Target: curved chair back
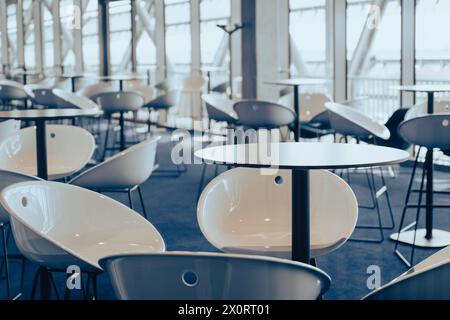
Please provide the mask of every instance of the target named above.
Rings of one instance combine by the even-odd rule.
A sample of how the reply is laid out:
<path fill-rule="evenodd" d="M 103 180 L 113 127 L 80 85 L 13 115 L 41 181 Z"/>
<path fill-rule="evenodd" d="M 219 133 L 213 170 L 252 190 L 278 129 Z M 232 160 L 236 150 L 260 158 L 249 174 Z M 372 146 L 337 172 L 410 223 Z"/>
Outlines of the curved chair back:
<path fill-rule="evenodd" d="M 418 117 L 428 115 L 428 108 L 427 103 L 421 103 L 415 105 L 409 109 L 405 116 L 405 120 L 409 120 Z M 436 100 L 434 106 L 434 114 L 446 113 L 450 113 L 450 100 Z"/>
<path fill-rule="evenodd" d="M 207 240 L 219 250 L 230 253 L 237 253 L 258 254 L 291 259 L 291 236 L 292 232 L 291 213 L 292 196 L 291 191 L 291 170 L 280 170 L 276 176 L 262 175 L 259 170 L 244 168 L 238 168 L 226 172 L 215 179 L 206 187 L 199 201 L 197 215 L 199 226 Z M 347 183 L 337 176 L 327 171 L 312 171 L 311 176 L 311 256 L 316 257 L 330 252 L 343 245 L 353 232 L 358 218 L 358 206 L 355 195 Z"/>
<path fill-rule="evenodd" d="M 24 100 L 28 99 L 28 97 L 27 93 L 26 93 L 23 85 L 17 82 L 8 80 L 0 80 L 0 100 L 8 101 L 15 100 Z"/>
<path fill-rule="evenodd" d="M 23 182 L 36 181 L 42 181 L 39 178 L 15 172 L 0 170 L 0 192 L 2 191 L 6 188 L 12 185 Z M 9 215 L 1 205 L 0 206 L 0 224 L 9 222 Z"/>
<path fill-rule="evenodd" d="M 450 113 L 446 114 L 440 114 L 418 117 L 405 121 L 400 125 L 399 130 L 400 135 L 407 141 L 412 144 L 425 147 L 428 149 L 436 148 L 445 150 L 450 149 Z"/>
<path fill-rule="evenodd" d="M 108 273 L 113 285 L 117 298 L 124 300 L 273 300 L 314 300 L 327 291 L 330 285 L 330 278 L 323 271 L 305 264 L 272 258 L 204 253 L 164 253 L 164 254 L 130 255 L 111 257 L 101 260 L 100 264 Z"/>
<path fill-rule="evenodd" d="M 79 186 L 95 190 L 120 189 L 128 189 L 139 185 L 147 181 L 154 169 L 157 146 L 159 138 L 151 140 L 147 140 L 124 151 L 116 155 L 104 162 L 84 172 L 73 179 L 70 183 Z"/>
<path fill-rule="evenodd" d="M 65 271 L 69 265 L 77 265 L 84 269 L 99 269 L 98 260 L 104 257 L 113 254 L 134 253 L 148 253 L 164 251 L 165 247 L 164 242 L 157 230 L 147 221 L 138 214 L 127 207 L 105 196 L 74 186 L 51 182 L 27 182 L 14 185 L 4 190 L 1 195 L 1 203 L 10 215 L 15 240 L 21 253 L 30 260 L 48 268 Z"/>
<path fill-rule="evenodd" d="M 450 247 L 447 247 L 416 266 L 403 275 L 365 297 L 364 299 L 371 300 L 450 300 L 450 270 Z"/>
<path fill-rule="evenodd" d="M 98 95 L 102 94 L 102 93 L 115 91 L 115 90 L 112 84 L 107 82 L 99 82 L 101 83 L 92 84 L 87 86 L 83 88 L 78 91 L 77 92 L 78 95 L 83 96 L 90 99 L 96 103 L 97 99 Z"/>
<path fill-rule="evenodd" d="M 66 102 L 60 98 L 53 93 L 53 89 L 51 88 L 44 87 L 40 85 L 29 85 L 25 86 L 28 90 L 30 97 L 35 104 L 49 108 L 66 108 Z"/>
<path fill-rule="evenodd" d="M 248 100 L 246 101 L 239 101 L 234 105 L 234 109 L 238 116 L 239 123 L 247 127 L 258 129 L 275 129 L 292 124 L 295 120 L 296 115 L 292 110 L 276 103 L 256 100 Z"/>
<path fill-rule="evenodd" d="M 105 113 L 127 112 L 131 111 L 135 111 L 143 107 L 144 103 L 144 97 L 140 93 L 132 91 L 117 91 L 115 92 L 108 92 L 99 94 L 97 98 L 98 105 L 100 106 Z"/>
<path fill-rule="evenodd" d="M 95 140 L 91 133 L 82 128 L 78 127 L 62 125 L 47 125 L 47 151 L 49 179 L 54 180 L 72 175 L 82 169 L 89 161 L 92 157 L 95 147 Z M 17 135 L 11 136 L 2 142 L 0 146 L 0 169 L 18 172 L 35 176 L 37 175 L 36 148 L 36 127 L 29 127 L 21 130 Z"/>
<path fill-rule="evenodd" d="M 12 120 L 8 120 L 6 121 L 0 122 L 0 144 L 6 139 L 10 137 L 11 136 L 18 134 L 20 130 L 21 123 L 20 121 Z"/>
<path fill-rule="evenodd" d="M 330 124 L 337 133 L 347 136 L 353 136 L 358 138 L 365 139 L 374 136 L 385 140 L 389 139 L 391 135 L 388 128 L 376 122 L 369 117 L 351 107 L 336 103 L 326 103 L 325 105 L 329 113 Z"/>
<path fill-rule="evenodd" d="M 218 94 L 207 94 L 202 96 L 202 99 L 205 103 L 209 118 L 216 121 L 220 122 L 235 123 L 237 122 L 237 116 L 233 108 L 235 101 L 229 99 Z"/>
<path fill-rule="evenodd" d="M 145 105 L 144 107 L 149 109 L 156 110 L 167 110 L 177 105 L 178 103 L 179 96 L 179 92 L 177 91 L 170 91 L 160 96 L 159 96 Z"/>
<path fill-rule="evenodd" d="M 314 119 L 327 112 L 325 104 L 331 102 L 330 98 L 324 94 L 320 93 L 313 93 L 309 94 L 302 94 L 300 97 L 300 117 L 301 121 L 306 122 L 314 122 Z"/>
<path fill-rule="evenodd" d="M 139 82 L 128 82 L 124 87 L 128 90 L 139 92 L 144 98 L 144 103 L 146 104 L 150 102 L 154 97 L 154 92 L 152 87 L 148 85 L 144 85 Z"/>
<path fill-rule="evenodd" d="M 99 109 L 98 105 L 88 98 L 77 94 L 60 89 L 54 89 L 53 92 L 54 95 L 64 102 L 64 103 L 61 107 L 68 108 L 85 109 Z"/>

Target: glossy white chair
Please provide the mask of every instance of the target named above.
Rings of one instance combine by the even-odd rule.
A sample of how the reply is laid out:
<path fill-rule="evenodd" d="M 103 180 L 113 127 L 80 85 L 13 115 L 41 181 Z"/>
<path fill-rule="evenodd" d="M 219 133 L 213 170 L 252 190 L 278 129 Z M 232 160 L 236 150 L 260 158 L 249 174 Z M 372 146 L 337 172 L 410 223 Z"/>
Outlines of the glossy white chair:
<path fill-rule="evenodd" d="M 373 292 L 364 298 L 367 300 L 450 300 L 450 247 L 447 247 L 414 267 L 407 272 L 381 288 Z"/>
<path fill-rule="evenodd" d="M 147 221 L 138 214 L 127 207 L 107 197 L 85 189 L 70 185 L 52 182 L 25 182 L 8 187 L 1 193 L 0 201 L 9 214 L 13 232 L 18 248 L 25 257 L 48 271 L 60 271 L 65 273 L 69 266 L 78 266 L 83 271 L 95 275 L 102 271 L 98 260 L 110 255 L 136 253 L 141 254 L 165 251 L 165 244 L 159 232 Z"/>
<path fill-rule="evenodd" d="M 262 176 L 260 170 L 244 168 L 238 168 L 224 173 L 216 178 L 206 187 L 201 196 L 198 205 L 197 216 L 201 231 L 209 242 L 223 252 L 263 255 L 291 259 L 291 202 L 291 172 L 287 170 L 280 170 L 277 176 Z M 311 257 L 315 258 L 329 253 L 341 247 L 353 233 L 358 216 L 358 206 L 354 193 L 345 181 L 328 171 L 312 171 L 311 179 Z"/>
<path fill-rule="evenodd" d="M 331 125 L 335 132 L 343 136 L 345 142 L 349 142 L 348 137 L 355 138 L 358 144 L 362 141 L 375 143 L 375 137 L 386 141 L 391 138 L 391 133 L 385 125 L 380 124 L 356 109 L 339 103 L 326 103 L 325 106 L 327 108 Z M 384 240 L 384 234 L 383 230 L 391 230 L 395 228 L 395 222 L 392 209 L 389 192 L 385 179 L 383 168 L 379 167 L 381 183 L 381 187 L 377 189 L 373 167 L 365 170 L 366 177 L 371 197 L 372 203 L 368 205 L 361 205 L 361 208 L 376 210 L 377 214 L 378 225 L 358 225 L 356 229 L 378 230 L 380 238 L 376 239 L 353 238 L 352 241 L 376 243 L 382 243 Z M 381 215 L 379 199 L 384 194 L 389 213 L 390 223 L 388 226 L 383 225 Z M 347 176 L 350 184 L 350 171 Z"/>
<path fill-rule="evenodd" d="M 2 240 L 2 254 L 3 260 L 1 263 L 1 270 L 5 270 L 6 290 L 7 296 L 7 300 L 11 298 L 10 286 L 9 267 L 9 261 L 10 257 L 8 251 L 9 233 L 7 236 L 7 229 L 10 225 L 10 220 L 9 215 L 0 204 L 0 229 Z M 32 176 L 29 176 L 14 172 L 0 170 L 0 192 L 4 189 L 14 184 L 23 182 L 32 181 L 40 181 L 40 179 Z M 22 262 L 21 279 L 21 291 L 23 291 L 25 260 L 21 257 Z M 0 273 L 0 276 L 3 276 L 1 271 Z M 11 257 L 16 259 L 16 256 Z"/>
<path fill-rule="evenodd" d="M 331 281 L 328 275 L 319 269 L 303 264 L 275 258 L 207 253 L 176 253 L 112 256 L 101 260 L 100 264 L 107 271 L 118 299 L 125 300 L 245 300 L 315 300 L 326 292 L 330 285 Z"/>
<path fill-rule="evenodd" d="M 95 102 L 88 98 L 84 96 L 77 94 L 64 90 L 58 88 L 52 90 L 53 94 L 60 99 L 63 103 L 59 107 L 66 108 L 85 109 L 83 110 L 101 109 Z"/>
<path fill-rule="evenodd" d="M 102 163 L 84 172 L 70 181 L 69 183 L 75 185 L 100 192 L 123 192 L 127 193 L 130 207 L 133 208 L 132 199 L 132 192 L 137 190 L 138 192 L 144 216 L 147 219 L 147 214 L 140 186 L 150 178 L 154 168 L 157 146 L 159 138 L 145 141 L 126 150 L 116 155 Z"/>
<path fill-rule="evenodd" d="M 148 85 L 143 84 L 139 82 L 131 81 L 133 82 L 127 82 L 125 85 L 125 90 L 137 91 L 138 92 L 144 97 L 144 104 L 146 104 L 153 100 L 154 96 L 154 91 L 152 87 Z"/>
<path fill-rule="evenodd" d="M 202 95 L 202 99 L 206 106 L 206 109 L 210 120 L 213 120 L 219 122 L 224 122 L 230 125 L 236 124 L 238 120 L 238 117 L 236 113 L 233 108 L 236 101 L 231 100 L 219 94 L 206 94 Z"/>
<path fill-rule="evenodd" d="M 115 91 L 116 89 L 113 84 L 112 84 L 108 82 L 101 82 L 94 84 L 88 85 L 78 91 L 77 92 L 78 95 L 83 96 L 92 100 L 96 102 L 97 100 L 98 95 L 102 94 L 102 93 Z"/>
<path fill-rule="evenodd" d="M 47 125 L 47 155 L 49 180 L 55 180 L 65 178 L 79 171 L 86 166 L 92 157 L 95 147 L 95 141 L 93 135 L 84 129 L 77 127 L 61 125 Z M 0 169 L 12 171 L 35 176 L 37 175 L 36 146 L 36 127 L 29 127 L 21 130 L 18 134 L 13 135 L 1 142 L 0 147 Z"/>

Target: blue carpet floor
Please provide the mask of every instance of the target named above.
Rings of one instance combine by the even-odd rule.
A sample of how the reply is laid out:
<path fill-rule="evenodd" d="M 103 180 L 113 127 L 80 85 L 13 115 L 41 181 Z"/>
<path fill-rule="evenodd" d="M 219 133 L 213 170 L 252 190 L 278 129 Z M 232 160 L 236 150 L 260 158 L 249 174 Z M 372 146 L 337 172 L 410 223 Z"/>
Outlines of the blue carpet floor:
<path fill-rule="evenodd" d="M 217 251 L 205 239 L 201 233 L 196 220 L 196 195 L 202 166 L 189 166 L 188 171 L 177 178 L 170 178 L 152 177 L 143 187 L 144 196 L 149 219 L 161 233 L 165 240 L 168 251 Z M 367 270 L 369 266 L 377 266 L 381 269 L 382 284 L 387 282 L 406 271 L 405 267 L 393 253 L 394 243 L 388 239 L 392 231 L 386 229 L 385 234 L 386 240 L 381 244 L 347 242 L 343 247 L 329 255 L 318 259 L 318 266 L 329 274 L 332 279 L 332 286 L 324 298 L 333 300 L 352 299 L 359 299 L 368 293 L 367 282 L 368 277 Z M 409 167 L 399 167 L 399 175 L 395 178 L 388 178 L 387 182 L 389 186 L 396 224 L 398 225 L 411 170 Z M 352 178 L 352 185 L 361 203 L 369 203 L 369 196 L 364 175 L 354 174 Z M 107 275 L 100 275 L 99 280 L 99 299 L 115 299 Z M 450 230 L 450 210 L 436 210 L 435 219 L 435 225 L 445 230 Z M 27 262 L 25 278 L 25 290 L 21 299 L 28 299 L 36 266 Z M 158 160 L 164 168 L 170 167 L 169 157 L 170 144 L 165 141 L 160 146 Z M 10 264 L 14 293 L 19 291 L 20 262 L 12 260 Z M 360 223 L 376 223 L 376 215 L 374 211 L 362 209 L 360 213 Z M 354 233 L 359 237 L 378 237 L 377 232 L 372 230 L 358 230 Z M 420 261 L 436 251 L 417 249 L 415 262 Z M 63 294 L 66 280 L 64 274 L 54 276 L 61 294 Z M 450 196 L 436 196 L 436 200 L 443 204 L 450 204 Z M 382 202 L 382 211 L 384 223 L 388 223 L 388 213 L 384 202 Z M 436 178 L 450 180 L 450 174 L 442 172 L 436 172 Z M 122 202 L 127 203 L 126 195 L 111 194 L 110 196 Z M 3 279 L 0 283 L 0 298 L 5 298 L 5 282 Z M 407 223 L 412 222 L 414 213 L 410 212 Z M 424 214 L 421 214 L 420 225 L 424 225 Z M 12 240 L 10 246 L 10 251 L 16 251 Z M 409 247 L 402 247 L 403 252 L 409 253 Z M 135 206 L 139 210 L 137 195 Z M 209 169 L 211 175 L 214 170 Z M 73 296 L 80 297 L 80 293 Z"/>

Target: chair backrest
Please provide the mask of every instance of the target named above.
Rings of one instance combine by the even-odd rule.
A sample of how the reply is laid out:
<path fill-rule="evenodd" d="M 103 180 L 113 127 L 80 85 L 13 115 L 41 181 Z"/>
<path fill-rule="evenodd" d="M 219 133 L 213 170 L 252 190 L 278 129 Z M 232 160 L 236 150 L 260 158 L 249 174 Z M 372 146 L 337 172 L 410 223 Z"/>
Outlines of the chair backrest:
<path fill-rule="evenodd" d="M 14 184 L 30 181 L 42 181 L 39 178 L 15 172 L 0 170 L 0 193 L 6 188 Z M 0 207 L 0 223 L 5 223 L 9 222 L 9 215 L 1 205 Z"/>
<path fill-rule="evenodd" d="M 368 300 L 450 300 L 450 247 L 447 247 L 419 264 L 381 288 L 373 292 L 364 298 Z"/>
<path fill-rule="evenodd" d="M 19 133 L 21 125 L 21 121 L 12 120 L 8 120 L 6 121 L 0 122 L 0 144 L 6 139 L 13 135 L 15 135 Z"/>
<path fill-rule="evenodd" d="M 83 96 L 67 91 L 60 89 L 53 89 L 53 94 L 57 97 L 62 101 L 65 103 L 59 106 L 65 108 L 90 109 L 99 109 L 99 106 L 87 97 Z"/>
<path fill-rule="evenodd" d="M 148 85 L 141 84 L 140 82 L 129 82 L 125 84 L 125 89 L 135 91 L 141 93 L 144 98 L 144 103 L 146 104 L 151 101 L 154 97 L 154 91 L 152 87 Z"/>
<path fill-rule="evenodd" d="M 399 133 L 405 140 L 412 144 L 425 147 L 429 149 L 433 148 L 437 148 L 445 150 L 450 149 L 450 113 L 446 114 L 439 114 L 417 117 L 403 122 L 399 127 Z"/>
<path fill-rule="evenodd" d="M 273 102 L 260 101 L 256 100 L 246 100 L 237 102 L 234 106 L 234 109 L 238 116 L 239 123 L 247 127 L 258 129 L 275 129 L 292 124 L 295 120 L 295 112 L 288 108 Z"/>
<path fill-rule="evenodd" d="M 174 81 L 167 79 L 163 81 L 154 85 L 154 89 L 158 90 L 159 91 L 167 92 L 175 89 L 175 85 Z"/>
<path fill-rule="evenodd" d="M 229 88 L 229 84 L 228 82 L 224 82 L 211 88 L 211 92 L 225 94 L 228 92 Z"/>
<path fill-rule="evenodd" d="M 53 89 L 51 88 L 37 87 L 39 86 L 29 85 L 31 86 L 35 86 L 30 88 L 33 94 L 32 99 L 34 103 L 49 108 L 66 108 L 66 104 L 65 101 L 60 98 L 53 93 Z"/>
<path fill-rule="evenodd" d="M 14 100 L 24 100 L 28 98 L 28 97 L 27 93 L 26 93 L 23 85 L 17 82 L 9 80 L 0 80 L 0 100 L 7 100 L 5 101 Z"/>
<path fill-rule="evenodd" d="M 19 249 L 23 255 L 32 261 L 48 267 L 66 271 L 67 266 L 76 265 L 81 267 L 99 269 L 98 260 L 106 256 L 127 253 L 147 253 L 165 251 L 164 242 L 157 230 L 146 220 L 132 210 L 116 201 L 102 195 L 78 187 L 65 184 L 50 182 L 26 182 L 7 187 L 1 194 L 1 203 L 10 215 L 14 236 Z"/>
<path fill-rule="evenodd" d="M 144 103 L 144 97 L 140 93 L 133 91 L 117 91 L 111 92 L 102 93 L 97 96 L 97 100 L 98 104 L 102 109 L 106 113 L 127 112 L 131 111 L 135 111 L 143 107 Z"/>
<path fill-rule="evenodd" d="M 417 117 L 428 115 L 428 108 L 427 103 L 419 103 L 410 108 L 408 112 L 407 112 L 405 116 L 405 120 L 409 120 L 414 118 Z M 434 114 L 446 113 L 450 113 L 450 100 L 441 100 L 437 99 L 436 101 L 435 99 L 434 110 Z"/>
<path fill-rule="evenodd" d="M 347 136 L 353 136 L 359 138 L 367 138 L 371 136 L 375 136 L 382 139 L 387 140 L 389 139 L 391 135 L 389 131 L 385 126 L 378 123 L 362 113 L 355 109 L 338 103 L 326 103 L 325 105 L 329 113 L 330 124 L 337 133 Z"/>
<path fill-rule="evenodd" d="M 95 102 L 97 101 L 97 99 L 98 95 L 103 94 L 101 93 L 116 91 L 114 87 L 111 83 L 105 82 L 99 82 L 101 83 L 92 84 L 85 87 L 76 92 L 78 93 L 77 94 L 88 98 Z"/>
<path fill-rule="evenodd" d="M 300 95 L 300 117 L 301 121 L 310 122 L 316 117 L 322 114 L 327 111 L 325 104 L 332 101 L 329 97 L 324 94 L 320 93 L 312 93 L 308 94 L 304 94 Z"/>
<path fill-rule="evenodd" d="M 276 175 L 262 175 L 259 169 L 237 168 L 226 172 L 216 178 L 206 187 L 201 196 L 198 204 L 197 217 L 200 228 L 207 240 L 217 248 L 227 252 L 239 252 L 234 249 L 244 246 L 265 251 L 272 256 L 282 257 L 283 254 L 277 256 L 277 251 L 290 251 L 291 239 L 292 230 L 291 215 L 292 210 L 291 177 L 291 170 L 279 170 Z M 347 183 L 337 176 L 327 171 L 312 171 L 311 176 L 311 190 L 310 194 L 311 216 L 311 243 L 317 243 L 315 255 L 321 255 L 320 246 L 332 243 L 337 239 L 341 240 L 334 249 L 338 248 L 349 238 L 353 231 L 358 217 L 358 206 L 355 195 Z"/>
<path fill-rule="evenodd" d="M 108 273 L 113 285 L 117 298 L 124 300 L 290 300 L 314 300 L 327 291 L 330 285 L 330 278 L 323 271 L 305 264 L 279 259 L 237 255 L 230 255 L 207 253 L 164 253 L 164 254 L 130 255 L 110 257 L 100 261 L 101 265 Z"/>
<path fill-rule="evenodd" d="M 134 187 L 143 183 L 148 180 L 154 169 L 157 146 L 159 138 L 148 140 L 134 146 L 116 155 L 102 163 L 84 172 L 73 179 L 70 183 L 79 186 L 95 190 L 116 189 L 122 189 Z"/>
<path fill-rule="evenodd" d="M 229 99 L 221 95 L 217 94 L 207 94 L 202 96 L 202 99 L 205 103 L 209 118 L 213 120 L 221 122 L 236 123 L 237 121 L 237 115 L 233 108 L 235 101 Z"/>
<path fill-rule="evenodd" d="M 155 110 L 167 110 L 177 105 L 178 103 L 179 96 L 179 92 L 177 91 L 169 91 L 164 94 L 147 103 L 144 107 L 147 108 Z"/>
<path fill-rule="evenodd" d="M 91 133 L 84 129 L 79 127 L 62 125 L 47 125 L 47 148 L 49 177 L 51 180 L 68 176 L 81 170 L 89 161 L 92 157 L 95 147 L 95 140 Z M 3 141 L 0 146 L 0 169 L 18 172 L 31 175 L 37 175 L 36 154 L 36 127 L 29 127 L 22 130 L 16 135 L 10 137 Z"/>

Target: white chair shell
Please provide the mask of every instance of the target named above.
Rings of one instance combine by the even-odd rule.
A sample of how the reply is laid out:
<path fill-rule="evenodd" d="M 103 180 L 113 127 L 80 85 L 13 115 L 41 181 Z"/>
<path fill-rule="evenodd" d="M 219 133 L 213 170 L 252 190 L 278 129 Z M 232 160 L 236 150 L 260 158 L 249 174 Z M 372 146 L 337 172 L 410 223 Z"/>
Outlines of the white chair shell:
<path fill-rule="evenodd" d="M 204 190 L 200 198 L 197 211 L 198 223 L 203 234 L 210 243 L 223 252 L 261 255 L 291 259 L 291 236 L 292 232 L 291 213 L 292 202 L 291 187 L 291 170 L 280 170 L 276 176 L 262 175 L 258 169 L 238 168 L 229 171 L 217 177 Z M 358 216 L 358 207 L 356 198 L 352 190 L 344 180 L 327 171 L 311 171 L 311 216 L 310 220 L 311 240 L 311 257 L 315 258 L 329 253 L 337 249 L 345 243 L 354 231 Z"/>
<path fill-rule="evenodd" d="M 238 119 L 237 115 L 233 108 L 233 107 L 236 102 L 227 98 L 220 94 L 206 94 L 202 96 L 202 99 L 205 103 L 209 118 L 213 120 L 221 122 L 236 123 Z"/>
<path fill-rule="evenodd" d="M 91 191 L 70 185 L 52 182 L 26 182 L 13 185 L 5 189 L 1 194 L 1 203 L 10 215 L 15 240 L 21 253 L 30 260 L 50 269 L 66 271 L 68 266 L 75 265 L 86 271 L 101 271 L 98 261 L 102 258 L 113 254 L 148 253 L 160 252 L 165 250 L 165 244 L 160 234 L 151 224 L 129 208 L 109 198 Z"/>
<path fill-rule="evenodd" d="M 60 125 L 48 125 L 46 130 L 47 134 L 47 155 L 49 180 L 55 180 L 69 176 L 81 170 L 89 161 L 92 157 L 95 147 L 95 140 L 91 133 L 81 128 L 72 126 Z M 37 175 L 36 148 L 36 127 L 29 127 L 19 131 L 17 135 L 13 135 L 1 142 L 0 147 L 0 169 L 12 171 L 35 176 Z"/>
<path fill-rule="evenodd" d="M 265 257 L 203 253 L 182 253 L 173 252 L 160 254 L 112 256 L 104 259 L 99 263 L 108 273 L 117 297 L 123 300 L 290 300 L 314 300 L 326 292 L 330 285 L 330 278 L 323 271 L 305 264 L 284 260 Z"/>

